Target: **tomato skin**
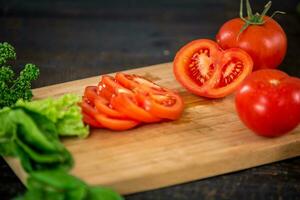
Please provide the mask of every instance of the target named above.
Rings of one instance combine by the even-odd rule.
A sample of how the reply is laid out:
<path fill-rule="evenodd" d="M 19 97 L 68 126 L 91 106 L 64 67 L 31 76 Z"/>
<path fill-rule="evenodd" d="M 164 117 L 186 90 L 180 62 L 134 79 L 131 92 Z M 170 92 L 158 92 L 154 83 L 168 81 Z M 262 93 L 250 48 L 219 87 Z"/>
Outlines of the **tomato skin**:
<path fill-rule="evenodd" d="M 234 48 L 234 47 L 243 49 L 252 57 L 254 64 L 254 70 L 269 68 L 272 69 L 276 68 L 280 65 L 284 58 L 286 54 L 287 44 L 287 40 L 285 32 L 277 22 L 271 18 L 267 17 L 264 17 L 265 23 L 262 25 L 251 25 L 239 35 L 241 29 L 245 23 L 242 19 L 238 18 L 233 19 L 226 22 L 220 29 L 216 37 L 216 39 L 219 44 L 223 49 Z"/>
<path fill-rule="evenodd" d="M 291 131 L 299 124 L 300 120 L 300 79 L 290 77 L 286 74 L 278 70 L 268 69 L 264 69 L 252 73 L 244 82 L 239 89 L 235 99 L 236 109 L 241 120 L 246 126 L 259 135 L 269 137 L 274 137 L 282 135 Z"/>

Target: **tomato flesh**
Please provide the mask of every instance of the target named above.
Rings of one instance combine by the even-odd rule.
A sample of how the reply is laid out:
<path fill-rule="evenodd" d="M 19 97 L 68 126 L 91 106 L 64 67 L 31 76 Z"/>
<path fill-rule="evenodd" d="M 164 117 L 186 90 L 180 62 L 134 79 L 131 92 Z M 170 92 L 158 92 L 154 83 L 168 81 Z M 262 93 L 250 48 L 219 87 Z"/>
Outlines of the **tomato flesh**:
<path fill-rule="evenodd" d="M 210 49 L 208 48 L 202 48 L 195 52 L 190 59 L 187 70 L 190 77 L 200 86 L 202 85 L 209 80 L 212 76 L 215 69 L 215 65 L 212 58 L 210 56 Z"/>

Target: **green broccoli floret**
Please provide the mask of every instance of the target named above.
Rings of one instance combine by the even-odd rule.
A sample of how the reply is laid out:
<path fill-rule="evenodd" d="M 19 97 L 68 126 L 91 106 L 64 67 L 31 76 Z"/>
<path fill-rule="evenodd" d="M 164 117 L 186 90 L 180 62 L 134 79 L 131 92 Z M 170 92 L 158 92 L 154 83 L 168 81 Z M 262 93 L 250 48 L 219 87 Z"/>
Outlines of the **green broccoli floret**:
<path fill-rule="evenodd" d="M 6 66 L 8 60 L 14 59 L 16 58 L 16 54 L 13 47 L 9 43 L 3 42 L 5 43 L 0 43 L 0 108 L 13 105 L 18 99 L 31 100 L 32 96 L 31 87 L 31 82 L 37 79 L 39 75 L 39 69 L 35 65 L 31 64 L 26 64 L 24 69 L 20 73 L 19 77 L 15 79 L 15 75 L 12 69 L 8 66 Z"/>

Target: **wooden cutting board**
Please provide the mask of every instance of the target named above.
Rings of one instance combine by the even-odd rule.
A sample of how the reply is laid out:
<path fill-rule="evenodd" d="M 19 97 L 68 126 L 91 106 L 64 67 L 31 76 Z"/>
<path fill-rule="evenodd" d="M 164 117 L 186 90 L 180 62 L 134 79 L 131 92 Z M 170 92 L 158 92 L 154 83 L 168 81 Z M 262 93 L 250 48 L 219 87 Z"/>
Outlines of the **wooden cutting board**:
<path fill-rule="evenodd" d="M 86 139 L 65 139 L 63 142 L 73 155 L 76 163 L 72 173 L 91 184 L 110 186 L 122 194 L 126 194 L 163 187 L 231 172 L 293 157 L 300 156 L 300 127 L 288 134 L 282 137 L 271 139 L 256 136 L 241 123 L 234 109 L 233 96 L 217 100 L 211 100 L 198 97 L 191 94 L 184 89 L 175 81 L 172 71 L 172 64 L 168 63 L 127 71 L 131 73 L 135 73 L 144 76 L 161 85 L 178 91 L 184 99 L 186 107 L 182 117 L 176 121 L 144 125 L 129 131 L 115 132 L 99 129 L 91 130 L 91 135 Z M 37 89 L 34 90 L 35 100 L 52 96 L 58 96 L 68 93 L 82 94 L 84 87 L 90 85 L 97 85 L 100 76 L 64 83 Z M 24 181 L 26 176 L 17 159 L 5 158 L 19 178 Z"/>

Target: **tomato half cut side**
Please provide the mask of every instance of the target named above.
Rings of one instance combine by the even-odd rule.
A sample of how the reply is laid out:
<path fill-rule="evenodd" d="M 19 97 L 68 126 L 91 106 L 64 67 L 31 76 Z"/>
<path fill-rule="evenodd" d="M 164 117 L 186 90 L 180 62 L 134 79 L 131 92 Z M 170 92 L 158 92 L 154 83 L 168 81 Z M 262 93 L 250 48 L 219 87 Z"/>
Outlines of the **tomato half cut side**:
<path fill-rule="evenodd" d="M 119 119 L 114 119 L 107 116 L 100 114 L 98 114 L 94 116 L 97 121 L 105 127 L 111 130 L 121 131 L 130 129 L 135 127 L 140 123 L 138 122 L 133 120 Z"/>
<path fill-rule="evenodd" d="M 203 95 L 207 88 L 211 87 L 211 84 L 214 84 L 216 82 L 214 74 L 216 70 L 216 62 L 221 51 L 217 43 L 213 41 L 206 39 L 201 39 L 190 42 L 179 50 L 175 57 L 173 67 L 174 74 L 176 79 L 188 90 L 197 95 Z"/>
<path fill-rule="evenodd" d="M 130 118 L 136 120 L 149 123 L 153 122 L 157 122 L 161 120 L 161 119 L 151 114 L 138 105 L 138 103 L 136 100 L 134 95 L 130 95 L 123 93 L 121 93 L 117 95 L 113 97 L 112 96 L 111 103 L 112 107 L 124 114 Z"/>
<path fill-rule="evenodd" d="M 165 94 L 150 94 L 146 96 L 141 94 L 137 94 L 137 97 L 140 102 L 142 102 L 143 106 L 148 112 L 157 117 L 165 119 L 175 120 L 179 118 L 182 113 L 184 108 L 184 104 L 182 98 L 178 95 L 174 93 L 169 93 Z"/>
<path fill-rule="evenodd" d="M 103 128 L 103 126 L 101 124 L 88 114 L 84 112 L 82 112 L 83 118 L 82 117 L 83 122 L 89 125 L 94 128 Z"/>
<path fill-rule="evenodd" d="M 144 77 L 134 74 L 128 74 L 120 72 L 118 72 L 115 77 L 116 81 L 128 89 L 133 90 L 138 90 L 138 92 L 147 92 L 151 91 L 154 92 L 158 92 L 163 93 L 168 91 L 167 89 L 160 86 L 149 80 Z"/>
<path fill-rule="evenodd" d="M 236 90 L 238 87 L 252 71 L 253 67 L 253 63 L 252 59 L 249 54 L 244 51 L 236 48 L 232 48 L 227 50 L 223 51 L 218 64 L 217 71 L 214 75 L 218 80 L 215 85 L 211 88 L 207 90 L 206 97 L 217 98 L 224 97 L 229 94 Z"/>
<path fill-rule="evenodd" d="M 108 116 L 108 117 L 117 118 L 123 119 L 128 118 L 126 115 L 118 111 L 111 108 L 109 102 L 105 99 L 103 97 L 99 96 L 100 97 L 96 98 L 94 102 L 95 106 L 99 113 L 101 113 Z"/>

